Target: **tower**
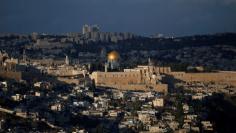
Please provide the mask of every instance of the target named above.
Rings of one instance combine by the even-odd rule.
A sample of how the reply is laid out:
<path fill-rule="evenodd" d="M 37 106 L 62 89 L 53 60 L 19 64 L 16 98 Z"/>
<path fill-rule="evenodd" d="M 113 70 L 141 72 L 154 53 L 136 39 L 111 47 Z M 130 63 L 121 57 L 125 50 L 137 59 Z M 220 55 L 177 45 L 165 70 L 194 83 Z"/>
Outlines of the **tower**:
<path fill-rule="evenodd" d="M 90 32 L 99 32 L 100 30 L 99 26 L 98 25 L 94 25 L 90 27 Z"/>
<path fill-rule="evenodd" d="M 107 55 L 106 48 L 103 47 L 101 50 L 100 54 L 100 58 L 103 60 L 107 59 L 106 58 L 106 53 Z"/>
<path fill-rule="evenodd" d="M 31 35 L 32 40 L 37 41 L 38 37 L 38 33 L 37 32 L 33 32 Z"/>
<path fill-rule="evenodd" d="M 65 63 L 67 65 L 69 65 L 69 59 L 67 55 L 66 54 Z"/>
<path fill-rule="evenodd" d="M 27 58 L 25 50 L 23 50 L 23 62 L 26 63 L 26 58 Z"/>
<path fill-rule="evenodd" d="M 154 64 L 150 57 L 148 59 L 148 66 L 153 66 Z"/>
<path fill-rule="evenodd" d="M 105 72 L 108 72 L 108 63 L 105 63 Z"/>
<path fill-rule="evenodd" d="M 82 34 L 86 34 L 90 32 L 90 26 L 86 24 L 85 24 L 82 29 Z"/>

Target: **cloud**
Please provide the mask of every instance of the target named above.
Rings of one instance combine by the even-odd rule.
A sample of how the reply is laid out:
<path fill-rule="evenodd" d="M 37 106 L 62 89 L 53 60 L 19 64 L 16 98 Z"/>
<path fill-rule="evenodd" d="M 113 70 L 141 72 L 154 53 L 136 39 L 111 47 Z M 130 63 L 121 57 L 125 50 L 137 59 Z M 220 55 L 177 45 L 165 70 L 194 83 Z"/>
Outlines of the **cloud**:
<path fill-rule="evenodd" d="M 236 18 L 235 14 L 236 10 L 236 0 L 0 0 L 0 32 L 31 32 L 35 31 L 42 32 L 61 32 L 80 31 L 81 27 L 84 23 L 93 24 L 99 24 L 103 31 L 127 31 L 134 32 L 138 34 L 151 34 L 159 32 L 166 34 L 170 33 L 183 34 L 188 34 L 231 31 L 236 31 Z"/>
<path fill-rule="evenodd" d="M 196 3 L 211 4 L 224 4 L 222 5 L 227 4 L 225 5 L 232 4 L 236 4 L 236 0 L 175 0 L 178 1 L 189 3 Z"/>
<path fill-rule="evenodd" d="M 223 0 L 225 4 L 236 4 L 236 0 Z"/>

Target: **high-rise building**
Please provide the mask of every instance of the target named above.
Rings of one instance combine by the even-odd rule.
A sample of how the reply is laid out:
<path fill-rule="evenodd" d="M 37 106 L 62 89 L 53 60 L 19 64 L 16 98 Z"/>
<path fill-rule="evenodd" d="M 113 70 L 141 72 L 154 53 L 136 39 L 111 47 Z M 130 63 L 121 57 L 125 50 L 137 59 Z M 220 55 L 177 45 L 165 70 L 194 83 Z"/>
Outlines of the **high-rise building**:
<path fill-rule="evenodd" d="M 96 32 L 100 32 L 100 29 L 98 25 L 94 25 L 90 26 L 86 24 L 85 24 L 82 29 L 82 33 L 84 34 Z"/>
<path fill-rule="evenodd" d="M 132 33 L 124 32 L 126 33 L 114 32 L 102 32 L 100 31 L 100 27 L 97 25 L 87 25 L 87 24 L 83 26 L 83 35 L 85 36 L 83 36 L 85 40 L 97 42 L 98 41 L 106 42 L 110 42 L 117 43 L 119 41 L 130 39 L 134 38 L 134 35 Z"/>
<path fill-rule="evenodd" d="M 91 32 L 100 32 L 100 29 L 98 25 L 92 25 L 90 31 Z"/>
<path fill-rule="evenodd" d="M 36 41 L 38 38 L 38 33 L 37 32 L 33 32 L 31 35 L 32 40 Z"/>
<path fill-rule="evenodd" d="M 85 24 L 82 29 L 82 33 L 85 34 L 90 32 L 90 26 L 86 24 Z"/>
<path fill-rule="evenodd" d="M 26 62 L 26 58 L 27 58 L 25 50 L 23 50 L 23 56 L 22 54 L 23 58 L 23 62 L 25 63 Z"/>
<path fill-rule="evenodd" d="M 100 36 L 99 32 L 91 32 L 91 39 L 94 41 L 98 41 L 100 38 Z"/>

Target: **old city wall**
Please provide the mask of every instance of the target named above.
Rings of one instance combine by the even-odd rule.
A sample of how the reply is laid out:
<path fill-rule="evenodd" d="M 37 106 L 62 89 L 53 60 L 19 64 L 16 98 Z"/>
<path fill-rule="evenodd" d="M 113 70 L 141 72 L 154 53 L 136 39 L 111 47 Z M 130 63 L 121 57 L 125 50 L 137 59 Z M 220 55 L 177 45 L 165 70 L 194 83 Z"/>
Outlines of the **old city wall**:
<path fill-rule="evenodd" d="M 60 77 L 59 77 L 56 79 L 62 82 L 64 82 L 68 84 L 74 84 L 79 85 L 80 81 L 79 79 L 71 79 Z"/>
<path fill-rule="evenodd" d="M 166 84 L 162 84 L 150 85 L 148 86 L 144 84 L 138 84 L 134 85 L 136 84 L 128 85 L 120 85 L 106 84 L 106 85 L 104 84 L 102 85 L 97 85 L 100 86 L 114 88 L 121 90 L 126 90 L 141 91 L 148 91 L 153 90 L 159 92 L 163 92 L 161 93 L 167 94 L 168 90 L 168 85 Z M 152 89 L 149 88 L 151 87 Z"/>
<path fill-rule="evenodd" d="M 0 71 L 0 77 L 5 78 L 12 79 L 16 79 L 14 80 L 20 81 L 22 78 L 22 73 L 21 72 L 7 71 Z"/>
<path fill-rule="evenodd" d="M 108 72 L 110 73 L 102 72 L 96 72 L 92 73 L 92 74 L 91 78 L 94 79 L 96 84 L 112 84 L 117 85 L 115 84 L 121 85 L 136 84 L 140 84 L 141 82 L 141 77 L 140 72 Z"/>
<path fill-rule="evenodd" d="M 177 72 L 172 72 L 171 75 L 176 79 L 182 80 L 186 82 L 194 82 L 192 81 L 201 82 L 210 82 L 225 83 L 231 85 L 236 86 L 236 72 L 224 71 L 219 71 L 221 72 L 209 73 L 193 73 Z"/>
<path fill-rule="evenodd" d="M 168 85 L 166 84 L 146 84 L 142 82 L 142 78 L 140 74 L 140 72 L 111 72 L 107 73 L 103 72 L 94 72 L 91 77 L 91 78 L 95 80 L 95 84 L 98 86 L 108 87 L 115 88 L 121 90 L 141 90 L 146 91 L 150 90 L 151 87 L 153 91 L 154 90 L 158 92 L 162 92 L 166 94 L 168 91 Z"/>

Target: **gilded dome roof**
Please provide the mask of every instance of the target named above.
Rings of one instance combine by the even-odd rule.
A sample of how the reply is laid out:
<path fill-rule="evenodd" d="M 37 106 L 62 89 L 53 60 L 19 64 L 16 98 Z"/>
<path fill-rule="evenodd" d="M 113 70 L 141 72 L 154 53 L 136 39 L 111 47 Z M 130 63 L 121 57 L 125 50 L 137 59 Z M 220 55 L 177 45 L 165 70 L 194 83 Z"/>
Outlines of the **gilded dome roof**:
<path fill-rule="evenodd" d="M 109 53 L 108 54 L 108 60 L 118 60 L 120 56 L 118 52 L 114 51 L 113 51 Z"/>

